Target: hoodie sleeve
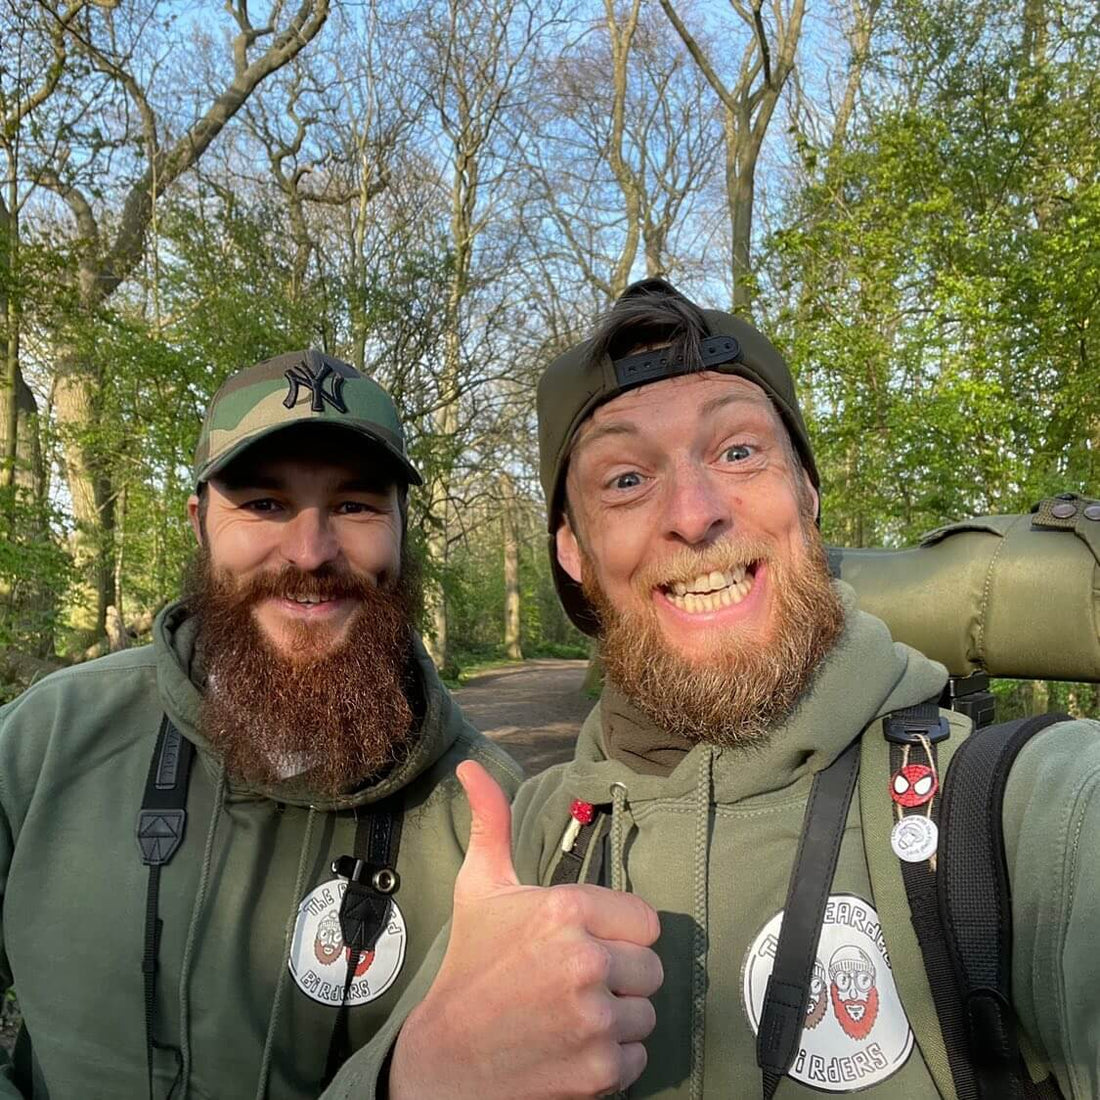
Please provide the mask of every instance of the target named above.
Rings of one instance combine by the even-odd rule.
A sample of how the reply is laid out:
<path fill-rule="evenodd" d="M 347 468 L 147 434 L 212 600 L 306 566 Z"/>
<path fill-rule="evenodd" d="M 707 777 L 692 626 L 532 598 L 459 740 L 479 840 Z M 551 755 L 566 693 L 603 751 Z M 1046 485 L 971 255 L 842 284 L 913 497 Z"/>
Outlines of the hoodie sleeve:
<path fill-rule="evenodd" d="M 9 813 L 10 797 L 4 769 L 0 766 L 0 914 L 3 910 L 3 901 L 7 885 L 8 874 L 14 849 L 13 833 Z M 0 1098 L 23 1096 L 13 1080 L 14 1068 L 11 1058 L 6 1052 L 0 1049 Z M 4 941 L 2 921 L 0 919 L 0 982 L 5 993 L 12 986 L 12 975 Z M 9 732 L 6 717 L 9 708 L 0 709 L 0 745 L 4 744 Z"/>
<path fill-rule="evenodd" d="M 1036 736 L 1019 754 L 1010 775 L 1004 801 L 1005 848 L 1011 886 L 1013 931 L 1013 998 L 1023 1029 L 1055 1073 L 1066 1098 L 1100 1098 L 1100 955 L 1096 948 L 1100 924 L 1100 722 L 1082 720 L 1056 725 Z"/>

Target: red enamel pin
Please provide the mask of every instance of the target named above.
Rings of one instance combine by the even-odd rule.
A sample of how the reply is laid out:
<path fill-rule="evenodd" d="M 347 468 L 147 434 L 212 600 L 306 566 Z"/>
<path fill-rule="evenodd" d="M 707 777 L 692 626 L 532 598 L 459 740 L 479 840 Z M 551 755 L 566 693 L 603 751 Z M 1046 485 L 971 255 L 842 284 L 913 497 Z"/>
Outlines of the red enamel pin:
<path fill-rule="evenodd" d="M 929 802 L 938 791 L 938 780 L 932 768 L 923 764 L 907 764 L 894 774 L 891 781 L 890 793 L 893 800 L 903 807 L 909 808 L 921 806 Z"/>

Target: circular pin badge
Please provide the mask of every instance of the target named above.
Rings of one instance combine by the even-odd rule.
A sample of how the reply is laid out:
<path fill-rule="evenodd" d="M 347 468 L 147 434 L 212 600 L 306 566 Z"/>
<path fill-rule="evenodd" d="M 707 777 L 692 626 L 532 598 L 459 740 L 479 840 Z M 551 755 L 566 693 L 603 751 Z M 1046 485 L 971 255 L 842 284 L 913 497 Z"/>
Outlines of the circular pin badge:
<path fill-rule="evenodd" d="M 902 807 L 912 808 L 925 804 L 931 800 L 938 788 L 937 778 L 932 768 L 923 764 L 911 764 L 903 766 L 891 779 L 891 798 Z"/>
<path fill-rule="evenodd" d="M 890 840 L 893 851 L 900 859 L 913 863 L 918 863 L 927 860 L 936 853 L 938 842 L 938 829 L 935 823 L 926 816 L 914 814 L 906 816 L 896 823 L 891 832 Z"/>
<path fill-rule="evenodd" d="M 826 901 L 797 1052 L 787 1075 L 818 1093 L 856 1094 L 889 1078 L 906 1064 L 915 1041 L 895 982 L 878 912 L 867 902 L 854 895 L 835 894 Z M 745 1014 L 754 1034 L 759 1031 L 783 919 L 782 911 L 764 925 L 745 954 L 742 970 L 742 995 Z"/>
<path fill-rule="evenodd" d="M 347 880 L 339 877 L 321 884 L 308 893 L 300 904 L 288 966 L 299 988 L 313 1000 L 337 1009 L 344 1002 L 344 989 L 351 952 L 344 942 L 339 917 L 340 904 L 347 887 Z M 356 1006 L 373 1001 L 388 991 L 397 979 L 404 963 L 407 936 L 405 920 L 395 900 L 391 897 L 386 926 L 381 931 L 373 951 L 367 953 L 360 959 L 347 993 L 346 1004 Z"/>

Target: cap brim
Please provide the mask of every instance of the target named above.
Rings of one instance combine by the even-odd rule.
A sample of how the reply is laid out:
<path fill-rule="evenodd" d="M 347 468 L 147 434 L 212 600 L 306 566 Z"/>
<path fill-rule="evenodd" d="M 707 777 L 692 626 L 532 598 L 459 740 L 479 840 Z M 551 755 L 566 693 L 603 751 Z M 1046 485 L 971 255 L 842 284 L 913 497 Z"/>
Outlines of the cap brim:
<path fill-rule="evenodd" d="M 422 478 L 405 455 L 390 442 L 364 424 L 336 423 L 320 419 L 311 419 L 279 424 L 264 428 L 241 439 L 228 450 L 193 473 L 196 488 L 224 469 L 255 444 L 276 434 L 306 427 L 322 426 L 330 430 L 338 430 L 364 438 L 385 454 L 408 485 L 422 485 Z"/>

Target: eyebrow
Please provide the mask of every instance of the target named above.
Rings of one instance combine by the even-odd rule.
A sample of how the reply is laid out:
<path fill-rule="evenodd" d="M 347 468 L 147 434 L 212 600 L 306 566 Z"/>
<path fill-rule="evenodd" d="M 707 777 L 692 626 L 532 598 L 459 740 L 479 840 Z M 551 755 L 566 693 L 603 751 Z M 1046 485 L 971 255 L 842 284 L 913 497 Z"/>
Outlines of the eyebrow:
<path fill-rule="evenodd" d="M 220 482 L 225 489 L 232 492 L 260 489 L 278 491 L 286 490 L 286 483 L 283 479 L 271 474 L 245 470 L 230 479 L 215 475 L 215 480 Z M 373 478 L 365 476 L 358 476 L 341 481 L 335 488 L 336 494 L 351 493 L 363 493 L 375 495 L 384 495 L 388 492 L 391 482 L 382 478 Z"/>
<path fill-rule="evenodd" d="M 575 454 L 602 438 L 612 436 L 636 436 L 640 434 L 640 429 L 632 421 L 623 421 L 602 425 L 591 428 L 576 442 L 571 452 Z"/>

